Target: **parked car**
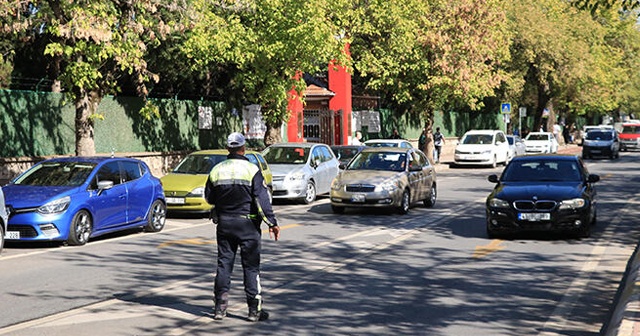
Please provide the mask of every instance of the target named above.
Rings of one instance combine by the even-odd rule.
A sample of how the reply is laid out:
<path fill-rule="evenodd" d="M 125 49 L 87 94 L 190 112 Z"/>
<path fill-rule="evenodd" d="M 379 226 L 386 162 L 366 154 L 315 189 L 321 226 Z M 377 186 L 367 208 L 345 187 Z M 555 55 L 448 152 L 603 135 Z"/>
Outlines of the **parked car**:
<path fill-rule="evenodd" d="M 556 153 L 558 149 L 559 145 L 552 132 L 530 132 L 524 140 L 526 147 L 526 153 L 529 154 L 552 153 Z"/>
<path fill-rule="evenodd" d="M 523 139 L 520 136 L 516 135 L 506 135 L 507 140 L 509 144 L 509 160 L 513 158 L 514 157 L 524 155 L 526 154 L 526 146 Z"/>
<path fill-rule="evenodd" d="M 640 122 L 632 122 L 628 123 L 624 123 L 622 127 L 622 131 L 619 135 L 621 145 L 620 146 L 620 151 L 627 151 L 631 149 L 640 149 Z"/>
<path fill-rule="evenodd" d="M 394 147 L 409 148 L 413 148 L 412 144 L 408 141 L 403 139 L 371 139 L 364 142 L 365 146 L 376 147 Z"/>
<path fill-rule="evenodd" d="M 556 231 L 572 233 L 585 238 L 590 236 L 591 227 L 596 221 L 596 192 L 595 183 L 599 181 L 599 176 L 590 174 L 581 159 L 574 155 L 546 154 L 548 155 L 523 156 L 514 158 L 504 170 L 499 179 L 497 175 L 490 175 L 488 181 L 497 184 L 486 200 L 486 226 L 489 237 L 493 238 L 503 234 L 528 231 Z"/>
<path fill-rule="evenodd" d="M 4 194 L 2 190 L 2 188 L 0 188 L 0 253 L 2 252 L 4 245 L 5 235 L 7 232 L 8 217 L 8 213 L 6 209 L 5 202 Z"/>
<path fill-rule="evenodd" d="M 341 167 L 347 165 L 351 159 L 365 147 L 364 145 L 335 145 L 330 147 L 338 159 Z"/>
<path fill-rule="evenodd" d="M 171 213 L 196 213 L 206 214 L 210 213 L 212 206 L 208 203 L 204 197 L 204 191 L 206 182 L 210 172 L 215 165 L 227 159 L 228 151 L 225 149 L 215 149 L 213 150 L 202 150 L 191 153 L 184 158 L 180 162 L 172 171 L 161 178 L 167 205 L 167 210 Z M 260 152 L 250 151 L 246 151 L 245 155 L 249 160 L 260 168 L 270 193 L 272 189 L 272 173 L 266 161 Z"/>
<path fill-rule="evenodd" d="M 354 157 L 345 170 L 341 172 L 333 182 L 331 190 L 331 207 L 334 213 L 343 213 L 346 208 L 386 208 L 394 208 L 404 215 L 408 212 L 411 204 L 421 201 L 428 207 L 435 205 L 437 194 L 436 172 L 424 153 L 417 149 L 394 147 L 370 147 L 364 149 Z"/>
<path fill-rule="evenodd" d="M 307 204 L 311 203 L 315 200 L 317 195 L 329 193 L 332 181 L 339 172 L 339 162 L 330 147 L 326 144 L 312 143 L 279 143 L 267 147 L 262 153 L 271 168 L 273 176 L 273 199 L 288 199 L 301 200 Z"/>
<path fill-rule="evenodd" d="M 619 157 L 620 143 L 617 132 L 612 129 L 608 130 L 592 130 L 586 133 L 582 146 L 582 158 L 585 159 L 591 158 L 595 156 L 607 156 L 612 159 Z"/>
<path fill-rule="evenodd" d="M 486 165 L 494 167 L 499 163 L 507 164 L 509 159 L 509 145 L 504 132 L 497 130 L 472 130 L 465 133 L 456 146 L 454 156 L 454 166 L 467 165 Z"/>
<path fill-rule="evenodd" d="M 119 157 L 63 157 L 42 161 L 18 176 L 3 188 L 6 204 L 11 213 L 8 223 L 6 241 L 63 241 L 71 245 L 84 245 L 91 238 L 108 233 L 139 227 L 148 232 L 158 232 L 164 228 L 166 216 L 166 208 L 163 190 L 159 179 L 152 175 L 148 166 L 142 161 L 136 159 Z"/>

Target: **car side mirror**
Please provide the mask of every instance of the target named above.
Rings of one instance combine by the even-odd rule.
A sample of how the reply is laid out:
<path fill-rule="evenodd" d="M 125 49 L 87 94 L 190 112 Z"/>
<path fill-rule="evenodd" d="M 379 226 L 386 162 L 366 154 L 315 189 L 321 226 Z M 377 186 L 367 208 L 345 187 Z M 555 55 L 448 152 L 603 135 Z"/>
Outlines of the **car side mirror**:
<path fill-rule="evenodd" d="M 587 182 L 592 183 L 598 182 L 600 179 L 599 175 L 593 174 L 589 174 L 587 180 Z"/>
<path fill-rule="evenodd" d="M 113 187 L 114 183 L 113 181 L 108 180 L 98 181 L 98 189 L 101 190 L 107 190 Z"/>
<path fill-rule="evenodd" d="M 498 183 L 499 181 L 498 176 L 495 174 L 493 174 L 488 176 L 488 181 L 494 183 Z"/>
<path fill-rule="evenodd" d="M 339 165 L 339 169 L 344 170 L 345 170 L 347 165 L 343 163 L 342 163 L 340 164 Z"/>

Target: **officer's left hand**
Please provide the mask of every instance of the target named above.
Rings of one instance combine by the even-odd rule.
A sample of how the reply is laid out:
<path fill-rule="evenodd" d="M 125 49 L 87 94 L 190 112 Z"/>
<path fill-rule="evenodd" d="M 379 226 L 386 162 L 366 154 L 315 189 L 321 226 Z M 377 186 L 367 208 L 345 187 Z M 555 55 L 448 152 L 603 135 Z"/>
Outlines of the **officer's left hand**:
<path fill-rule="evenodd" d="M 270 237 L 276 241 L 280 240 L 279 239 L 280 230 L 279 226 L 273 226 L 269 228 L 269 233 Z"/>

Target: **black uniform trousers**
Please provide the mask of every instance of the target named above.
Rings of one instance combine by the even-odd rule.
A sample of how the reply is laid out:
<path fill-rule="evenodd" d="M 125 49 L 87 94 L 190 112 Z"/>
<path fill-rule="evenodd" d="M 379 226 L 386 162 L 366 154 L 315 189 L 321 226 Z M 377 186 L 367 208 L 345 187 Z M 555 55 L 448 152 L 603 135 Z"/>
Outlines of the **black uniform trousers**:
<path fill-rule="evenodd" d="M 230 215 L 221 215 L 216 228 L 217 236 L 218 254 L 217 271 L 215 281 L 214 293 L 216 301 L 222 299 L 223 295 L 229 292 L 230 288 L 231 277 L 238 248 L 240 248 L 242 266 L 244 273 L 244 287 L 247 299 L 251 299 L 260 298 L 260 294 L 261 290 L 259 281 L 260 263 L 261 239 L 261 229 L 251 219 Z"/>

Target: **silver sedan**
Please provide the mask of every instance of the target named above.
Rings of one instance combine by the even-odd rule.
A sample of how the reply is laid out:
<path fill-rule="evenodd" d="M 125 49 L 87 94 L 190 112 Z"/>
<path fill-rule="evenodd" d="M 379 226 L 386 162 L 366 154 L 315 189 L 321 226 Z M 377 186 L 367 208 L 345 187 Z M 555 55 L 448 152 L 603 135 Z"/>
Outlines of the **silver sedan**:
<path fill-rule="evenodd" d="M 397 209 L 401 214 L 406 214 L 412 204 L 421 201 L 429 208 L 435 204 L 437 195 L 436 186 L 436 174 L 435 169 L 424 153 L 417 149 L 411 148 L 369 147 L 364 149 L 354 157 L 345 170 L 339 173 L 332 183 L 330 195 L 331 206 L 334 213 L 343 213 L 346 208 L 376 207 Z"/>

